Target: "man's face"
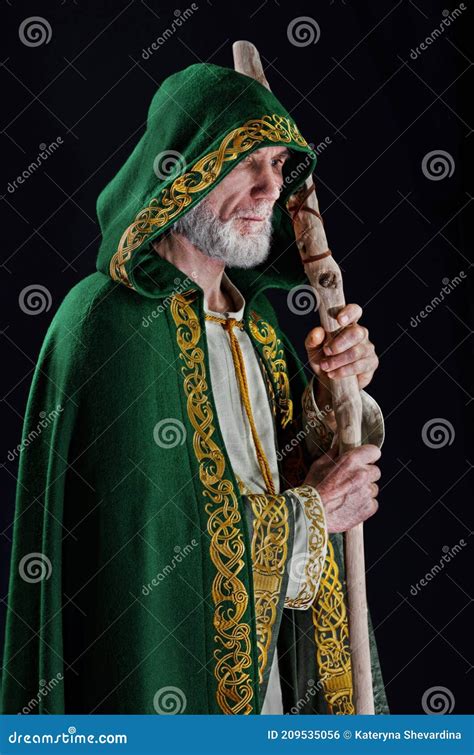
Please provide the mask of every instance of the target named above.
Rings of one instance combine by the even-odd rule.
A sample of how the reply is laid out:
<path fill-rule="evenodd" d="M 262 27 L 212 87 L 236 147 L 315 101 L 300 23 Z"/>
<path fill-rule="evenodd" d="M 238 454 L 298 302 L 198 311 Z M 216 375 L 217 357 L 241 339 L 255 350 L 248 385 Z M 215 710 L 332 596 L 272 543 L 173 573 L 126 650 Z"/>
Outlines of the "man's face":
<path fill-rule="evenodd" d="M 173 231 L 184 235 L 198 248 L 208 256 L 220 259 L 230 267 L 253 267 L 265 260 L 269 253 L 271 240 L 271 217 L 274 205 L 279 196 L 283 182 L 283 165 L 290 155 L 285 147 L 264 147 L 248 155 L 230 171 L 228 175 L 199 203 L 173 226 Z"/>
<path fill-rule="evenodd" d="M 265 147 L 251 153 L 232 169 L 229 173 L 208 196 L 209 205 L 217 217 L 223 222 L 232 222 L 242 235 L 259 233 L 262 227 L 262 223 L 271 216 L 274 203 L 278 199 L 283 181 L 282 171 L 285 160 L 290 156 L 287 148 L 277 147 Z"/>

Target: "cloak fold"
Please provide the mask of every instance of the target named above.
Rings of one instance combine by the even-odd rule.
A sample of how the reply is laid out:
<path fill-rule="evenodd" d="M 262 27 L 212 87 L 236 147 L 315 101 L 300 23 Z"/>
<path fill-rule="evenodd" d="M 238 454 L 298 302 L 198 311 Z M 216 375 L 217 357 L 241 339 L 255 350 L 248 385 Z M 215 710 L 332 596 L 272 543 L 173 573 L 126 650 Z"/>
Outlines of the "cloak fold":
<path fill-rule="evenodd" d="M 280 145 L 290 148 L 284 191 L 274 207 L 272 255 L 264 265 L 248 270 L 234 269 L 231 276 L 247 300 L 243 319 L 267 374 L 269 397 L 277 418 L 280 450 L 296 436 L 306 375 L 264 292 L 271 287 L 289 291 L 306 280 L 284 203 L 313 170 L 317 159 L 293 119 L 273 94 L 252 79 L 220 66 L 198 63 L 165 79 L 152 100 L 144 136 L 97 200 L 102 236 L 96 271 L 77 284 L 64 298 L 48 329 L 33 377 L 24 422 L 17 486 L 0 709 L 1 713 L 124 713 L 260 714 L 259 647 L 248 505 L 241 494 L 225 448 L 212 393 L 201 287 L 153 250 L 151 244 L 209 192 L 247 154 L 262 147 Z M 316 684 L 316 644 L 311 632 L 311 612 L 280 608 L 279 654 L 283 659 L 285 710 L 295 706 L 310 673 Z M 305 444 L 297 443 L 281 464 L 281 490 L 301 484 L 310 460 Z M 172 149 L 181 154 L 174 170 L 164 175 L 156 170 L 155 157 Z M 372 633 L 377 712 L 387 712 Z M 343 575 L 342 538 L 330 536 Z M 321 695 L 310 697 L 304 713 L 324 706 Z"/>

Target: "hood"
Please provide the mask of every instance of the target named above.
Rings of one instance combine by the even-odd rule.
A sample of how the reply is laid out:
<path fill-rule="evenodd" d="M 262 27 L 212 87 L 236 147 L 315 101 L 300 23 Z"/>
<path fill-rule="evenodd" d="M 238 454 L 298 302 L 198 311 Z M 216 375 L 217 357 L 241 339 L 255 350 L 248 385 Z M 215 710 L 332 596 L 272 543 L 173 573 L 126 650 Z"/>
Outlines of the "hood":
<path fill-rule="evenodd" d="M 302 135 L 293 119 L 273 94 L 257 81 L 232 69 L 210 64 L 194 64 L 165 78 L 150 103 L 145 132 L 122 167 L 98 197 L 97 210 L 102 236 L 97 262 L 97 269 L 141 295 L 155 298 L 172 294 L 179 282 L 181 291 L 198 286 L 172 264 L 156 253 L 151 244 L 211 191 L 237 163 L 253 151 L 265 146 L 286 146 L 291 152 L 284 169 L 284 188 L 273 209 L 273 238 L 269 257 L 260 265 L 250 269 L 232 268 L 232 278 L 247 300 L 264 288 L 272 286 L 290 288 L 307 280 L 294 239 L 292 224 L 285 208 L 286 200 L 314 170 L 317 156 Z"/>

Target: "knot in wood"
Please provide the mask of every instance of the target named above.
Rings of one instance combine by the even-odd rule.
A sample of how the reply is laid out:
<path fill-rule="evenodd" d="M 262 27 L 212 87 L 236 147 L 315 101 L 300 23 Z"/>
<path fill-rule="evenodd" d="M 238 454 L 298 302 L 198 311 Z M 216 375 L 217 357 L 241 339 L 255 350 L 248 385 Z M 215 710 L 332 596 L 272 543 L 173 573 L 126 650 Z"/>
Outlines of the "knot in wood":
<path fill-rule="evenodd" d="M 328 288 L 337 288 L 337 275 L 333 272 L 327 272 L 319 275 L 319 283 L 321 287 Z"/>

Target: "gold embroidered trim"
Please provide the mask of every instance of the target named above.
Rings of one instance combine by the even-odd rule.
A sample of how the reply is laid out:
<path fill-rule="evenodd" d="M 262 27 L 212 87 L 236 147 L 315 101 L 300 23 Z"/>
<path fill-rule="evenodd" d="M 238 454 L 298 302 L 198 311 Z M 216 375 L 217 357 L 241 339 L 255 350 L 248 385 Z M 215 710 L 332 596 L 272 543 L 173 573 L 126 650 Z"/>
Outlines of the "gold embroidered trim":
<path fill-rule="evenodd" d="M 222 170 L 224 163 L 235 160 L 241 153 L 246 152 L 263 140 L 287 143 L 293 142 L 304 147 L 309 146 L 294 122 L 284 116 L 273 114 L 250 120 L 231 131 L 223 138 L 218 148 L 199 159 L 190 170 L 177 177 L 170 186 L 162 190 L 161 196 L 152 198 L 148 206 L 141 210 L 124 232 L 120 240 L 117 252 L 112 257 L 109 268 L 109 273 L 114 280 L 121 282 L 130 288 L 134 289 L 125 268 L 133 253 L 151 234 L 176 219 L 193 200 L 193 195 L 203 192 L 217 180 Z"/>
<path fill-rule="evenodd" d="M 300 559 L 304 559 L 305 565 L 305 578 L 296 598 L 285 598 L 284 608 L 301 609 L 308 608 L 315 599 L 325 563 L 328 537 L 323 505 L 319 495 L 313 487 L 307 484 L 303 484 L 292 491 L 302 499 L 307 519 L 311 522 L 308 535 L 308 551 L 303 554 L 293 553 L 292 560 L 293 564 L 297 564 Z"/>
<path fill-rule="evenodd" d="M 353 691 L 348 621 L 343 591 L 332 543 L 329 539 L 325 566 L 318 595 L 312 607 L 312 615 L 315 632 L 317 663 L 325 698 L 328 705 L 328 712 L 332 714 L 355 714 L 353 699 Z"/>
<path fill-rule="evenodd" d="M 269 377 L 268 372 L 262 359 L 259 353 L 257 355 L 261 367 L 261 371 L 263 375 L 265 383 L 266 383 L 267 391 L 272 412 L 274 418 L 276 418 L 277 410 L 275 394 L 274 390 L 273 385 Z"/>
<path fill-rule="evenodd" d="M 284 429 L 288 423 L 292 420 L 293 414 L 293 403 L 290 397 L 290 388 L 286 361 L 284 357 L 284 349 L 272 325 L 259 316 L 255 311 L 252 311 L 248 323 L 250 332 L 253 337 L 259 344 L 263 346 L 263 354 L 264 358 L 277 386 L 277 395 L 281 416 L 281 425 Z"/>
<path fill-rule="evenodd" d="M 271 644 L 273 629 L 276 619 L 283 577 L 288 555 L 289 513 L 285 495 L 252 494 L 248 496 L 254 514 L 253 533 L 251 545 L 256 615 L 259 679 L 262 684 L 265 669 L 268 661 L 268 652 Z"/>
<path fill-rule="evenodd" d="M 214 615 L 215 641 L 218 645 L 213 654 L 215 662 L 214 674 L 217 680 L 217 701 L 224 714 L 249 714 L 253 712 L 253 690 L 251 678 L 246 670 L 252 666 L 250 625 L 243 620 L 248 607 L 248 595 L 245 585 L 238 576 L 244 566 L 244 544 L 237 496 L 231 481 L 225 477 L 225 455 L 211 438 L 215 430 L 212 409 L 207 394 L 208 389 L 203 350 L 198 346 L 201 336 L 201 329 L 198 318 L 192 306 L 196 293 L 194 289 L 185 293 L 172 295 L 170 310 L 177 328 L 177 341 L 181 352 L 178 357 L 185 363 L 181 370 L 184 377 L 184 389 L 187 399 L 187 409 L 189 420 L 194 429 L 193 448 L 199 464 L 199 473 L 205 499 L 210 499 L 205 505 L 205 510 L 208 515 L 207 529 L 210 536 L 210 557 L 217 571 L 212 586 L 212 596 L 215 607 Z"/>

